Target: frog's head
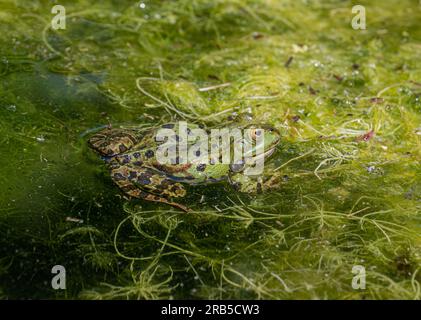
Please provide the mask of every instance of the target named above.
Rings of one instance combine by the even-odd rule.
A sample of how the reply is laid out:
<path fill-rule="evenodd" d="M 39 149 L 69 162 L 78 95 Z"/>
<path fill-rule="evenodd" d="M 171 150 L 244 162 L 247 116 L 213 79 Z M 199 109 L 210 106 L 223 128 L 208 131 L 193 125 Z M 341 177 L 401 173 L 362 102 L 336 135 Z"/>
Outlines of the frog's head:
<path fill-rule="evenodd" d="M 259 125 L 251 124 L 246 127 L 244 131 L 244 139 L 253 146 L 251 150 L 253 153 L 257 150 L 264 150 L 262 155 L 266 158 L 272 155 L 280 141 L 280 136 L 281 138 L 280 132 L 276 129 L 268 125 Z"/>
<path fill-rule="evenodd" d="M 268 125 L 249 124 L 244 129 L 244 138 L 245 142 L 252 146 L 250 150 L 244 152 L 244 158 L 252 157 L 254 161 L 263 156 L 265 160 L 272 155 L 280 141 L 281 136 L 280 132 L 276 129 Z M 235 163 L 230 166 L 231 171 L 235 172 L 239 172 L 244 170 L 245 166 L 244 160 L 239 163 Z M 257 150 L 258 154 L 256 156 Z"/>

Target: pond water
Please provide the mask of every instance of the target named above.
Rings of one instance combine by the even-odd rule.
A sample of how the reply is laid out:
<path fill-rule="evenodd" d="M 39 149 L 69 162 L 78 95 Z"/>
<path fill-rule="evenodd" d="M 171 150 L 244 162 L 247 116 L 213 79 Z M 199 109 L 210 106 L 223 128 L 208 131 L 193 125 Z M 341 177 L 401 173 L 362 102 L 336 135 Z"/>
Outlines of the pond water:
<path fill-rule="evenodd" d="M 408 0 L 369 1 L 365 2 L 366 30 L 356 30 L 351 26 L 353 1 L 180 0 L 176 1 L 61 1 L 65 14 L 65 29 L 52 28 L 53 17 L 51 1 L 0 1 L 0 248 L 0 298 L 135 299 L 175 298 L 180 299 L 420 299 L 421 121 L 421 3 Z M 264 179 L 272 181 L 272 188 L 260 194 L 243 194 L 225 182 L 188 188 L 184 203 L 193 210 L 187 214 L 169 206 L 125 198 L 111 179 L 101 159 L 87 145 L 88 136 L 105 126 L 139 128 L 154 127 L 170 121 L 185 120 L 214 128 L 242 120 L 231 116 L 249 112 L 255 122 L 269 124 L 283 133 L 280 146 L 265 165 Z M 66 290 L 52 289 L 52 267 L 61 264 L 66 269 Z M 365 271 L 365 289 L 352 288 L 359 269 Z"/>

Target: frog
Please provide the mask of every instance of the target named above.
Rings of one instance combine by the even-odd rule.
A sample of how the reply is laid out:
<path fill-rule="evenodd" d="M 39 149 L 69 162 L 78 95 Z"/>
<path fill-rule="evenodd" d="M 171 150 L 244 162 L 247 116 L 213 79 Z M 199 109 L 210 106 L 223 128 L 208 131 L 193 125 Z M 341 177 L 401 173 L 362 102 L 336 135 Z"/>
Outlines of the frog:
<path fill-rule="evenodd" d="M 189 138 L 193 130 L 204 129 L 202 125 L 191 123 L 186 124 L 183 128 L 185 135 L 180 134 L 181 126 L 179 122 L 172 122 L 148 129 L 124 128 L 115 128 L 109 126 L 92 135 L 88 140 L 88 144 L 106 163 L 113 181 L 129 199 L 134 198 L 155 202 L 163 203 L 186 212 L 191 212 L 190 208 L 176 201 L 187 195 L 187 186 L 214 184 L 225 180 L 233 187 L 234 192 L 255 193 L 261 193 L 263 189 L 261 176 L 246 175 L 245 172 L 253 166 L 253 161 L 238 160 L 234 159 L 232 150 L 228 156 L 229 161 L 222 161 L 222 155 L 215 159 L 215 154 L 207 153 L 200 154 L 200 144 L 195 139 L 192 143 Z M 240 141 L 231 140 L 226 143 L 238 145 L 247 142 L 255 146 L 249 151 L 254 152 L 259 146 L 263 153 L 259 155 L 266 160 L 273 154 L 281 139 L 280 131 L 269 125 L 261 125 L 250 123 L 241 127 L 244 133 Z M 158 156 L 163 144 L 171 142 L 179 142 L 178 152 L 172 154 L 178 155 L 166 162 L 161 161 Z M 186 155 L 181 146 L 181 140 L 186 138 L 190 141 L 184 144 L 184 148 L 195 147 L 193 159 L 181 159 L 181 154 Z M 158 130 L 166 130 L 171 133 L 164 139 L 158 139 Z M 263 133 L 263 139 L 257 138 Z M 206 134 L 210 133 L 208 128 Z"/>

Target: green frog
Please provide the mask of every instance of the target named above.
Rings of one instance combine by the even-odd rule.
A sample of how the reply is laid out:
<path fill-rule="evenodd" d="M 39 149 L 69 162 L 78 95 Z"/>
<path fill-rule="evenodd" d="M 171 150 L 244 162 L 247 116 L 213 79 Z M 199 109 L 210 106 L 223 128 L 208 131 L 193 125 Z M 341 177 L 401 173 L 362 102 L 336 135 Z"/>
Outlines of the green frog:
<path fill-rule="evenodd" d="M 201 153 L 200 143 L 196 141 L 192 142 L 188 137 L 196 130 L 203 128 L 199 125 L 189 123 L 184 126 L 185 135 L 180 134 L 181 127 L 180 123 L 168 123 L 156 128 L 146 130 L 134 129 L 124 129 L 107 127 L 91 136 L 88 143 L 91 148 L 101 155 L 108 164 L 112 179 L 123 192 L 130 197 L 143 199 L 149 201 L 164 203 L 188 212 L 189 208 L 173 200 L 186 196 L 186 185 L 194 185 L 215 183 L 226 180 L 239 192 L 256 193 L 262 192 L 263 186 L 261 176 L 246 175 L 247 169 L 256 164 L 249 161 L 233 161 L 233 153 L 229 153 L 229 161 L 222 161 L 221 155 L 217 160 L 211 152 Z M 227 140 L 234 147 L 246 142 L 252 146 L 252 152 L 259 148 L 264 151 L 259 155 L 266 159 L 272 155 L 280 140 L 280 134 L 278 130 L 266 125 L 249 124 L 243 127 L 244 134 L 241 141 Z M 170 141 L 178 143 L 178 152 L 173 153 L 176 157 L 165 162 L 158 161 L 158 155 L 164 143 L 169 143 Z M 193 154 L 193 159 L 181 159 L 181 154 L 186 155 L 182 150 L 187 147 Z M 169 132 L 166 139 L 159 139 L 157 134 L 159 129 Z M 259 139 L 259 135 L 263 135 L 263 139 Z M 186 144 L 181 144 L 187 138 Z M 193 144 L 196 148 L 191 151 Z"/>

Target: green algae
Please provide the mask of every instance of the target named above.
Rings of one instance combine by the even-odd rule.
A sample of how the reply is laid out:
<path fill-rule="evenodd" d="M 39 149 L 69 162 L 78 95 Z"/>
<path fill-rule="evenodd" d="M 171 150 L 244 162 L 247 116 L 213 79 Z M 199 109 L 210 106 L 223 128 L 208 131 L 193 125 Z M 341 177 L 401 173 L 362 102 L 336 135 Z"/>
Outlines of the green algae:
<path fill-rule="evenodd" d="M 66 30 L 52 30 L 49 1 L 0 1 L 1 46 L 0 77 L 0 173 L 0 298 L 158 299 L 162 298 L 261 299 L 420 299 L 421 101 L 421 71 L 419 59 L 421 48 L 421 8 L 416 1 L 367 1 L 367 31 L 351 29 L 353 1 L 183 1 L 144 1 L 145 9 L 130 1 L 63 1 L 67 14 Z M 101 126 L 154 126 L 172 120 L 197 121 L 210 127 L 223 125 L 232 113 L 250 112 L 257 121 L 271 124 L 283 133 L 282 145 L 265 168 L 275 188 L 259 196 L 236 195 L 227 184 L 192 188 L 186 201 L 194 211 L 187 215 L 167 207 L 140 201 L 127 202 L 113 185 L 99 159 L 86 148 L 86 137 Z M 60 263 L 67 269 L 67 291 L 51 290 L 51 268 Z M 367 278 L 366 290 L 354 290 L 351 285 L 354 265 L 366 266 Z M 363 139 L 372 129 L 375 136 Z"/>

